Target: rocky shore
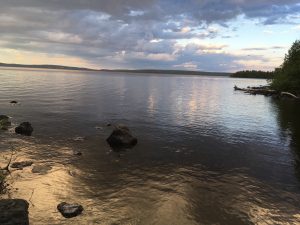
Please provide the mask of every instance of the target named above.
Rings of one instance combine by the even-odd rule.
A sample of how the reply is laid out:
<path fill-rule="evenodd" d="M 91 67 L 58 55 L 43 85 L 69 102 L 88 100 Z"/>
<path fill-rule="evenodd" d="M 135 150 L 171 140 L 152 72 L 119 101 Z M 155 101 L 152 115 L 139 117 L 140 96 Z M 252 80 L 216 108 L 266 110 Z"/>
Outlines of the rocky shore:
<path fill-rule="evenodd" d="M 25 169 L 26 173 L 31 172 L 31 174 L 37 174 L 40 176 L 45 176 L 53 168 L 47 164 L 38 163 L 33 160 L 22 160 L 24 161 L 16 160 L 13 156 L 13 151 L 11 151 L 11 155 L 4 167 L 0 167 L 0 224 L 7 225 L 25 225 L 29 224 L 29 216 L 28 218 L 31 203 L 31 198 L 34 193 L 34 189 L 29 199 L 9 198 L 1 196 L 3 194 L 9 192 L 8 184 L 6 181 L 6 177 L 18 171 L 22 174 Z M 108 129 L 112 129 L 111 133 L 106 140 L 111 149 L 118 152 L 134 147 L 137 143 L 137 138 L 133 136 L 133 135 L 127 126 L 118 124 L 116 125 L 109 124 L 105 127 L 113 127 Z M 14 130 L 15 134 L 14 135 L 31 136 L 34 130 L 30 122 L 23 122 L 14 128 L 11 120 L 12 118 L 6 115 L 0 115 L 0 126 L 1 132 L 6 132 L 9 130 Z M 68 219 L 80 215 L 84 210 L 84 206 L 77 203 L 67 203 L 63 201 L 57 203 L 57 211 L 61 213 L 61 216 Z M 74 152 L 73 156 L 82 157 L 82 152 Z M 85 140 L 83 137 L 81 141 Z M 9 194 L 5 196 L 11 196 Z M 77 141 L 78 138 L 74 140 Z"/>

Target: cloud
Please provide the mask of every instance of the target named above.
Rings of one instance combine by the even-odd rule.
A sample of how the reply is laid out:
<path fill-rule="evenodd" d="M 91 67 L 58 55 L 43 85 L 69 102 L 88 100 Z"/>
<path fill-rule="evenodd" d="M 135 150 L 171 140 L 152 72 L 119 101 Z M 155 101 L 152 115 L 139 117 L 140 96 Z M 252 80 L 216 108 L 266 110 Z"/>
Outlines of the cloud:
<path fill-rule="evenodd" d="M 234 65 L 239 66 L 237 62 L 240 56 L 224 52 L 227 46 L 223 44 L 203 44 L 200 40 L 221 37 L 228 39 L 235 36 L 234 34 L 224 35 L 222 29 L 230 29 L 230 22 L 240 16 L 247 18 L 256 19 L 262 24 L 293 23 L 293 18 L 299 16 L 300 6 L 297 0 L 254 0 L 250 1 L 238 0 L 121 0 L 100 1 L 96 0 L 71 0 L 57 1 L 51 0 L 47 1 L 33 0 L 1 0 L 0 17 L 0 48 L 16 50 L 22 52 L 30 52 L 38 54 L 56 54 L 79 58 L 84 62 L 89 62 L 100 67 L 127 68 L 166 68 L 176 67 L 215 70 L 231 70 Z M 266 48 L 246 48 L 243 50 L 266 50 Z M 190 43 L 184 45 L 182 42 Z"/>
<path fill-rule="evenodd" d="M 287 48 L 283 46 L 272 46 L 270 47 L 258 47 L 244 48 L 241 50 L 248 51 L 259 51 L 274 50 L 279 50 Z"/>

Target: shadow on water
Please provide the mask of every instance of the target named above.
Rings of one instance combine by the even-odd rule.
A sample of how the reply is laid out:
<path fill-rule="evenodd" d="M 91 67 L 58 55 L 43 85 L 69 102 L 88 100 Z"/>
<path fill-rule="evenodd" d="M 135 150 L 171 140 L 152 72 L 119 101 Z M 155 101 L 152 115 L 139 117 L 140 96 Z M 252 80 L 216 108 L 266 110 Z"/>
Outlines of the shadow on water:
<path fill-rule="evenodd" d="M 287 100 L 283 99 L 285 100 L 275 100 L 272 102 L 276 105 L 277 111 L 278 123 L 281 129 L 282 134 L 280 135 L 283 137 L 289 137 L 290 139 L 290 145 L 292 152 L 293 156 L 294 154 L 296 175 L 300 180 L 300 115 L 300 103 L 293 100 Z"/>

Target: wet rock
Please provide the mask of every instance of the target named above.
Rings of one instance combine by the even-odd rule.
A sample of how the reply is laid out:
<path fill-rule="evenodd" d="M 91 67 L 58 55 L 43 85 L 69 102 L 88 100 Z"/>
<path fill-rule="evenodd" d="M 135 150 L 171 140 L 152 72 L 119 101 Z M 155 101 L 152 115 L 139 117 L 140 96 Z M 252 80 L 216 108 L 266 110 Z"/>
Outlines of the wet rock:
<path fill-rule="evenodd" d="M 82 156 L 82 152 L 78 151 L 74 151 L 73 154 L 77 156 Z"/>
<path fill-rule="evenodd" d="M 0 120 L 7 119 L 9 119 L 9 117 L 5 115 L 0 115 Z"/>
<path fill-rule="evenodd" d="M 15 131 L 18 135 L 19 134 L 27 136 L 31 136 L 31 135 L 33 131 L 33 129 L 30 123 L 28 122 L 25 122 L 21 123 L 17 128 L 16 126 Z"/>
<path fill-rule="evenodd" d="M 66 218 L 76 217 L 78 215 L 82 213 L 83 209 L 83 207 L 81 205 L 77 204 L 69 204 L 65 202 L 61 202 L 57 207 L 58 211 Z"/>
<path fill-rule="evenodd" d="M 20 162 L 15 162 L 11 164 L 11 168 L 13 168 L 21 170 L 26 167 L 28 167 L 32 165 L 34 163 L 31 161 L 22 161 Z"/>
<path fill-rule="evenodd" d="M 3 225 L 29 225 L 28 210 L 29 205 L 27 201 L 22 199 L 3 199 L 1 200 L 0 201 L 0 224 Z"/>
<path fill-rule="evenodd" d="M 11 127 L 11 122 L 9 121 L 9 117 L 5 115 L 0 115 L 0 130 L 7 130 L 10 125 Z"/>
<path fill-rule="evenodd" d="M 32 173 L 46 174 L 48 171 L 52 169 L 52 167 L 48 165 L 34 165 L 32 169 Z"/>
<path fill-rule="evenodd" d="M 85 140 L 85 137 L 81 137 L 79 136 L 72 139 L 75 141 L 81 142 Z"/>
<path fill-rule="evenodd" d="M 14 100 L 9 102 L 12 104 L 17 104 L 18 102 Z"/>
<path fill-rule="evenodd" d="M 122 148 L 130 148 L 134 147 L 137 143 L 137 138 L 134 137 L 131 133 L 128 127 L 127 127 L 123 125 L 116 125 L 112 133 L 107 139 L 107 141 L 111 147 L 115 150 L 118 150 Z"/>

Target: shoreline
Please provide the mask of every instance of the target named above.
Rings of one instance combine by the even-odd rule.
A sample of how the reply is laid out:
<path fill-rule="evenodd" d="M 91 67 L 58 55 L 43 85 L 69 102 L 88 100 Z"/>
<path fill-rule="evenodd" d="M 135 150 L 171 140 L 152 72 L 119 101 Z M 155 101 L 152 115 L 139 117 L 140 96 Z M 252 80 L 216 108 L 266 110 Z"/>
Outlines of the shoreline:
<path fill-rule="evenodd" d="M 294 94 L 289 92 L 276 90 L 270 89 L 270 86 L 266 86 L 252 87 L 248 86 L 247 88 L 243 88 L 237 87 L 235 84 L 234 89 L 236 91 L 241 91 L 247 94 L 254 95 L 259 95 L 270 96 L 276 98 L 284 98 L 286 97 L 294 99 L 300 101 L 300 96 L 298 96 Z"/>

